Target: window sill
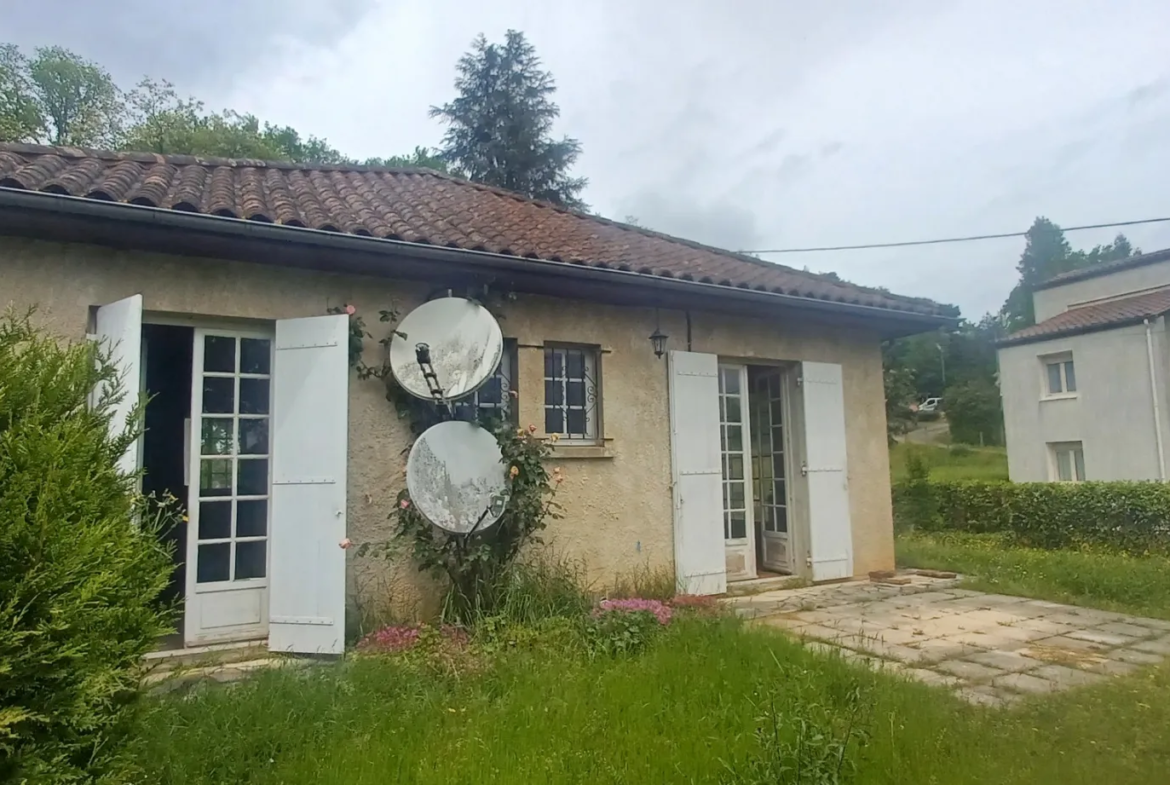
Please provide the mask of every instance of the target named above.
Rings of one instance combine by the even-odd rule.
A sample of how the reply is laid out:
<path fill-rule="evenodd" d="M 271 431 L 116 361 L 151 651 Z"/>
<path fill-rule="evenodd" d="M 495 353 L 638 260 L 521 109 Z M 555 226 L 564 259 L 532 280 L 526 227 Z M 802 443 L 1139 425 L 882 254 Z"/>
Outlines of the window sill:
<path fill-rule="evenodd" d="M 556 460 L 561 459 L 612 459 L 614 455 L 608 444 L 567 444 L 559 443 L 553 446 L 550 459 Z"/>
<path fill-rule="evenodd" d="M 1078 399 L 1079 395 L 1078 393 L 1065 393 L 1063 394 L 1047 395 L 1040 398 L 1040 402 Z"/>

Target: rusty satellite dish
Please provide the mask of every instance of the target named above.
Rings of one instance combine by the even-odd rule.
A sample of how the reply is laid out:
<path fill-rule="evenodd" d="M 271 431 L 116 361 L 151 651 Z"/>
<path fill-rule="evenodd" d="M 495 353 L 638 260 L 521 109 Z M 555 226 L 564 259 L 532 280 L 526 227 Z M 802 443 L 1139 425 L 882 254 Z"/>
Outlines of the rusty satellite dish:
<path fill-rule="evenodd" d="M 423 304 L 404 318 L 389 344 L 389 365 L 394 378 L 405 391 L 416 397 L 444 402 L 464 397 L 474 392 L 490 378 L 500 363 L 503 351 L 503 337 L 498 322 L 484 307 L 464 298 L 444 297 Z"/>
<path fill-rule="evenodd" d="M 494 524 L 502 515 L 508 502 L 508 483 L 501 450 L 496 438 L 488 431 L 471 423 L 459 421 L 447 421 L 432 426 L 419 437 L 411 448 L 406 467 L 408 493 L 417 510 L 435 526 L 456 534 L 471 534 Z"/>

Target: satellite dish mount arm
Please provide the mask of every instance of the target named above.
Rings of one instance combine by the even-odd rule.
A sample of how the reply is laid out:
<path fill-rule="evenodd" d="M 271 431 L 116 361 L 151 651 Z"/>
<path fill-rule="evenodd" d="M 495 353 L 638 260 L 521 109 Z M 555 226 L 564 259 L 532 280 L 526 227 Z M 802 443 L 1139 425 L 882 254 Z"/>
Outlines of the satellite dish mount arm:
<path fill-rule="evenodd" d="M 432 364 L 429 345 L 425 343 L 418 343 L 415 348 L 416 358 L 433 399 L 442 414 L 447 418 L 453 417 L 453 413 L 438 379 Z"/>

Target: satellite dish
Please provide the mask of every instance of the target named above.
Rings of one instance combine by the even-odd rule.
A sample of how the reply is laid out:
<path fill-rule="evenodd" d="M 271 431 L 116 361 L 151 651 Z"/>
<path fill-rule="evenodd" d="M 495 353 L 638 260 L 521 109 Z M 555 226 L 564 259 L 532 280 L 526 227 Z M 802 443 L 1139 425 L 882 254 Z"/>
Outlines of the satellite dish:
<path fill-rule="evenodd" d="M 502 452 L 496 439 L 490 432 L 473 424 L 460 421 L 446 421 L 433 426 L 424 432 L 412 446 L 407 462 L 407 488 L 411 499 L 420 513 L 436 526 L 452 533 L 469 534 L 492 525 L 502 516 L 508 502 L 508 486 Z"/>
<path fill-rule="evenodd" d="M 464 298 L 445 297 L 427 302 L 406 316 L 391 340 L 389 348 L 389 364 L 393 376 L 405 391 L 419 398 L 450 400 L 471 394 L 495 373 L 503 354 L 503 336 L 496 319 L 483 307 Z M 433 377 L 428 378 L 428 372 L 433 369 Z"/>

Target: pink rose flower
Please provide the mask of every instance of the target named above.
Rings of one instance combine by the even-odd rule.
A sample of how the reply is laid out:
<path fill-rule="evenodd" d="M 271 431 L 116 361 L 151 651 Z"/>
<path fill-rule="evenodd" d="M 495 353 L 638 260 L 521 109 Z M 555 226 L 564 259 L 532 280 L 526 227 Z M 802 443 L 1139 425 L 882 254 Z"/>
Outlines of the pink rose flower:
<path fill-rule="evenodd" d="M 404 510 L 408 509 L 410 505 L 410 501 L 407 499 L 402 499 L 399 504 L 400 508 Z"/>
<path fill-rule="evenodd" d="M 348 549 L 352 546 L 352 542 L 349 538 L 345 538 L 339 542 L 339 547 L 344 550 Z"/>
<path fill-rule="evenodd" d="M 355 306 L 347 304 L 345 308 L 346 314 L 351 315 L 355 314 L 356 310 Z"/>

